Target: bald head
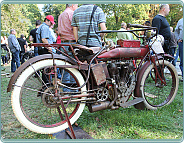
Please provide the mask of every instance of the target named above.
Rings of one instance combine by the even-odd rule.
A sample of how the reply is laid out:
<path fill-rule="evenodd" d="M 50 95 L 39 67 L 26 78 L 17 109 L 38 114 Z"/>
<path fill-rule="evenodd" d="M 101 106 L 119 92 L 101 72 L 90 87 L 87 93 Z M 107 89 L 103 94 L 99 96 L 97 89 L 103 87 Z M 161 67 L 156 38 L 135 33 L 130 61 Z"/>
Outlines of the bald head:
<path fill-rule="evenodd" d="M 121 28 L 127 29 L 126 28 L 126 23 L 124 22 L 122 23 L 121 24 Z"/>
<path fill-rule="evenodd" d="M 166 16 L 169 14 L 170 9 L 168 4 L 161 4 L 160 7 L 159 14 L 163 14 L 161 15 Z"/>

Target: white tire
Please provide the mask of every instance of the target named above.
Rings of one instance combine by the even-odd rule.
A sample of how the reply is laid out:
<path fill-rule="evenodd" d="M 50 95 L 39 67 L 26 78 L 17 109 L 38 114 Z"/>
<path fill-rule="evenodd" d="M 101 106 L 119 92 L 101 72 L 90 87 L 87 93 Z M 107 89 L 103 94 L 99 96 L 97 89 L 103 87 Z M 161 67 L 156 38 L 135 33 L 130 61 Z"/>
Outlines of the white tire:
<path fill-rule="evenodd" d="M 144 102 L 142 104 L 144 103 L 144 105 L 147 109 L 151 109 L 154 110 L 163 106 L 168 105 L 173 101 L 177 93 L 178 89 L 179 81 L 177 72 L 174 66 L 168 61 L 164 60 L 164 62 L 163 64 L 163 60 L 159 60 L 159 63 L 157 60 L 156 64 L 157 66 L 162 65 L 160 66 L 164 65 L 164 76 L 166 83 L 166 85 L 163 84 L 162 85 L 160 80 L 157 80 L 160 82 L 155 84 L 154 77 L 155 77 L 154 72 L 154 65 L 153 63 L 150 65 L 148 67 L 145 71 L 142 77 L 140 85 L 140 92 L 143 99 L 144 97 Z M 153 78 L 151 78 L 151 74 L 152 76 Z"/>
<path fill-rule="evenodd" d="M 15 83 L 11 96 L 11 100 L 13 111 L 19 122 L 31 131 L 43 134 L 51 134 L 56 133 L 69 127 L 67 122 L 60 123 L 58 120 L 60 119 L 55 119 L 58 125 L 44 126 L 43 123 L 39 125 L 39 120 L 38 123 L 33 122 L 34 119 L 38 118 L 42 119 L 36 115 L 34 116 L 36 117 L 32 117 L 28 115 L 27 116 L 27 112 L 29 114 L 27 109 L 26 114 L 22 106 L 24 106 L 26 109 L 29 103 L 30 102 L 30 107 L 34 107 L 32 110 L 29 110 L 33 113 L 40 112 L 40 113 L 44 114 L 46 113 L 40 111 L 42 110 L 42 108 L 38 109 L 35 109 L 33 102 L 36 104 L 36 101 L 42 99 L 39 97 L 37 97 L 37 100 L 33 101 L 28 101 L 26 100 L 31 100 L 32 96 L 36 98 L 35 93 L 37 92 L 32 91 L 28 89 L 26 92 L 31 95 L 25 97 L 22 97 L 23 91 L 21 91 L 26 89 L 24 88 L 20 88 L 25 86 L 26 80 L 29 80 L 30 76 L 34 74 L 36 69 L 37 72 L 38 70 L 48 66 L 52 66 L 53 64 L 53 60 L 51 59 L 45 59 L 47 60 L 42 60 L 35 63 L 25 69 L 19 76 Z M 70 121 L 72 125 L 80 116 L 83 111 L 85 104 L 78 104 L 76 110 L 70 118 Z M 66 69 L 73 74 L 79 85 L 80 86 L 84 85 L 84 81 L 83 77 L 79 71 L 75 69 L 70 68 Z M 61 60 L 55 59 L 56 66 L 57 65 L 70 65 L 70 64 L 66 62 Z M 52 115 L 54 113 L 49 113 L 50 108 L 47 112 L 47 110 L 43 105 L 43 109 L 44 107 L 47 113 Z M 86 86 L 85 86 L 80 90 L 82 91 L 86 91 Z M 26 101 L 25 105 L 22 105 L 24 101 Z M 32 84 L 36 84 L 36 82 L 34 83 L 30 83 Z M 45 118 L 47 118 L 45 114 L 44 117 Z M 31 92 L 34 92 L 34 93 L 31 94 Z M 31 111 L 33 110 L 36 112 Z M 44 115 L 39 115 L 41 116 L 43 116 Z M 41 101 L 40 104 L 42 104 Z M 49 117 L 48 120 L 50 120 Z"/>

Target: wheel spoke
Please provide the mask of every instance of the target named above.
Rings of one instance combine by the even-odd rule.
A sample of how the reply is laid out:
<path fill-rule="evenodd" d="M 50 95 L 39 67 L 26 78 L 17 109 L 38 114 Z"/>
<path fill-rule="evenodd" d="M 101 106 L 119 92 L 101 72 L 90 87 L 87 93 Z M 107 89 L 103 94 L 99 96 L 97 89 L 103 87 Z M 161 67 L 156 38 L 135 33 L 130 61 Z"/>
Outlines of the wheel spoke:
<path fill-rule="evenodd" d="M 67 127 L 66 124 L 66 120 L 63 112 L 60 105 L 59 97 L 66 96 L 76 95 L 78 91 L 73 90 L 69 90 L 68 92 L 63 91 L 64 87 L 57 85 L 52 84 L 58 84 L 53 82 L 56 78 L 54 74 L 48 74 L 44 72 L 50 72 L 50 67 L 53 67 L 53 60 L 51 59 L 49 60 L 45 60 L 36 62 L 25 69 L 19 76 L 19 77 L 15 83 L 15 86 L 12 92 L 12 106 L 17 117 L 20 122 L 27 128 L 36 132 L 50 134 L 52 128 L 52 133 L 55 132 L 56 127 L 61 126 L 56 130 L 61 130 Z M 84 81 L 82 76 L 78 70 L 69 68 L 70 69 L 57 68 L 57 80 L 59 79 L 62 83 L 69 87 L 78 87 L 83 85 Z M 69 119 L 73 121 L 76 121 L 84 108 L 84 104 L 82 105 L 75 103 L 69 103 L 66 109 Z M 64 78 L 64 72 L 68 71 L 66 72 L 73 78 L 73 82 L 68 84 Z M 62 65 L 67 62 L 56 59 L 56 65 Z M 86 87 L 82 88 L 80 93 L 86 91 Z M 24 120 L 20 118 L 19 114 L 25 117 Z M 17 101 L 20 106 L 16 106 Z M 44 80 L 43 75 L 46 75 Z M 60 114 L 62 115 L 63 119 L 62 120 Z M 59 94 L 55 94 L 56 91 Z M 31 124 L 33 128 L 31 128 L 30 124 Z M 61 70 L 60 75 L 58 74 Z M 30 125 L 26 124 L 29 122 Z M 66 103 L 65 104 L 66 107 Z"/>
<path fill-rule="evenodd" d="M 168 62 L 166 60 L 164 63 L 164 68 L 163 66 L 163 62 L 161 65 L 157 66 L 158 71 L 158 75 L 159 73 L 161 78 L 162 78 L 163 82 L 159 79 L 159 77 L 156 73 L 155 67 L 153 66 L 150 68 L 148 68 L 143 76 L 142 83 L 143 95 L 145 98 L 145 105 L 146 103 L 148 108 L 149 106 L 151 110 L 152 107 L 158 108 L 156 107 L 161 107 L 168 103 L 172 99 L 173 101 L 173 98 L 175 95 L 177 88 L 176 89 L 177 83 L 176 84 L 177 75 L 173 70 L 174 67 Z M 162 67 L 161 71 L 160 68 L 160 67 Z M 162 83 L 165 82 L 166 82 L 166 84 Z"/>

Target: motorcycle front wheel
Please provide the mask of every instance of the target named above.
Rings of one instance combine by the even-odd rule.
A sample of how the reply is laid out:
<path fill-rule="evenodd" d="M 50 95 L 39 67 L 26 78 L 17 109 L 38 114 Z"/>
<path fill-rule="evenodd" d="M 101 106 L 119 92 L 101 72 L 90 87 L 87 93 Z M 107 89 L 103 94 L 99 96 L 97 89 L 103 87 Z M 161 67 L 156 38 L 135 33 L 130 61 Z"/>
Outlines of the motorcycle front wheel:
<path fill-rule="evenodd" d="M 58 97 L 50 96 L 57 92 L 61 96 L 69 96 L 74 95 L 76 91 L 81 94 L 85 94 L 86 86 L 85 86 L 79 90 L 68 90 L 60 85 L 57 91 L 55 90 L 54 83 L 49 81 L 54 81 L 55 78 L 51 71 L 50 74 L 45 74 L 46 72 L 48 73 L 49 67 L 53 66 L 53 59 L 45 59 L 32 64 L 28 67 L 21 73 L 16 81 L 11 95 L 11 99 L 13 111 L 15 115 L 20 123 L 31 131 L 43 134 L 51 134 L 56 133 L 67 128 L 68 128 L 68 124 L 66 120 L 65 116 L 60 104 Z M 79 71 L 73 68 L 63 69 L 57 68 L 57 78 L 62 84 L 66 84 L 63 78 L 63 72 L 68 72 L 70 76 L 73 80 L 72 82 L 65 85 L 75 88 L 83 85 L 84 81 L 83 77 Z M 71 103 L 67 105 L 68 99 L 64 100 L 65 107 L 67 106 L 66 110 L 72 125 L 80 116 L 85 106 L 85 103 L 80 103 L 74 102 L 72 105 Z M 56 65 L 71 65 L 63 60 L 56 59 L 55 60 Z M 44 79 L 43 76 L 48 77 Z M 62 115 L 62 120 L 60 115 Z"/>
<path fill-rule="evenodd" d="M 153 63 L 149 65 L 142 76 L 139 89 L 140 93 L 140 97 L 144 98 L 144 102 L 138 104 L 143 104 L 139 107 L 146 107 L 147 109 L 151 109 L 153 110 L 170 104 L 174 99 L 176 95 L 178 89 L 179 81 L 177 72 L 174 66 L 169 62 L 165 60 L 160 60 L 156 62 L 157 70 L 158 68 L 158 73 L 156 71 L 155 67 Z M 162 80 L 166 82 L 166 84 L 162 83 L 157 74 L 159 74 L 161 76 Z"/>

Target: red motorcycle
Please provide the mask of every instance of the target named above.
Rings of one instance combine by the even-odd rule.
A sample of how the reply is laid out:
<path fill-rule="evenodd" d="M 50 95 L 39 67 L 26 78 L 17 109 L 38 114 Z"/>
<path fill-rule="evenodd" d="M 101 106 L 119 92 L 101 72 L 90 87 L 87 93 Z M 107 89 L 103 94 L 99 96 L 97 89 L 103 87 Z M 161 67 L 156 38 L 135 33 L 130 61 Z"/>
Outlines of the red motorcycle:
<path fill-rule="evenodd" d="M 39 44 L 33 43 L 32 46 L 53 47 L 63 54 L 47 54 L 34 57 L 25 62 L 13 75 L 9 83 L 7 91 L 10 92 L 12 89 L 11 100 L 13 111 L 20 123 L 30 130 L 38 133 L 47 134 L 51 134 L 56 133 L 69 127 L 72 129 L 71 125 L 79 118 L 84 109 L 85 105 L 87 105 L 90 112 L 94 112 L 106 109 L 117 109 L 121 107 L 126 108 L 133 105 L 138 109 L 156 109 L 169 104 L 173 101 L 177 93 L 179 80 L 177 72 L 174 66 L 168 61 L 174 57 L 164 53 L 156 53 L 153 48 L 154 38 L 157 37 L 157 32 L 148 39 L 144 36 L 139 36 L 135 33 L 138 31 L 144 31 L 155 30 L 157 28 L 130 24 L 129 26 L 134 27 L 134 30 L 124 31 L 118 31 L 112 30 L 100 31 L 97 33 L 126 32 L 130 32 L 138 38 L 142 38 L 144 45 L 141 45 L 139 40 L 118 40 L 118 45 L 104 45 L 101 49 L 97 47 L 88 47 L 76 44 Z M 65 46 L 69 46 L 72 56 L 66 51 Z M 60 51 L 58 47 L 63 48 L 64 52 Z"/>

